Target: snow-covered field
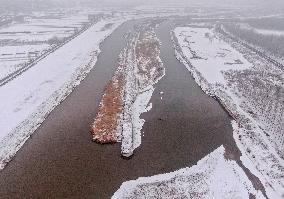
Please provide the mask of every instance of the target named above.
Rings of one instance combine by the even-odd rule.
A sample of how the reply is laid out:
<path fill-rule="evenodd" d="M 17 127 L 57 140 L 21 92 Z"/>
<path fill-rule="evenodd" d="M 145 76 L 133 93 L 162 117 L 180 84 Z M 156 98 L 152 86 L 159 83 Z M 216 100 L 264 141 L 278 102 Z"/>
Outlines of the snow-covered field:
<path fill-rule="evenodd" d="M 1 128 L 0 135 L 0 168 L 3 168 L 10 159 L 44 120 L 48 113 L 52 111 L 55 106 L 68 96 L 72 90 L 87 74 L 92 68 L 96 62 L 99 51 L 99 44 L 121 24 L 126 20 L 122 18 L 118 19 L 109 18 L 109 19 L 102 20 L 91 27 L 79 36 L 52 53 L 15 79 L 0 87 L 0 124 Z M 106 29 L 105 24 L 113 23 L 114 25 Z"/>
<path fill-rule="evenodd" d="M 70 39 L 77 33 L 91 23 L 92 18 L 94 15 L 101 16 L 102 11 L 86 10 L 79 10 L 60 10 L 45 12 L 34 12 L 29 15 L 20 16 L 21 19 L 0 27 L 0 81 L 14 72 L 20 69 L 26 65 L 32 64 L 36 58 L 43 56 L 51 51 L 57 46 L 59 46 Z M 150 7 L 148 8 L 138 8 L 126 11 L 119 11 L 107 10 L 103 12 L 114 17 L 121 18 L 134 18 L 136 19 L 149 17 L 177 15 L 184 15 L 183 9 L 179 8 L 166 8 L 154 9 Z"/>
<path fill-rule="evenodd" d="M 21 20 L 15 21 L 9 24 L 0 27 L 0 80 L 12 73 L 16 70 L 24 66 L 25 64 L 30 63 L 39 56 L 50 51 L 55 46 L 60 44 L 80 30 L 90 22 L 88 18 L 88 12 L 77 11 L 70 12 L 64 11 L 59 11 L 57 12 L 36 12 L 26 16 L 22 16 Z"/>
<path fill-rule="evenodd" d="M 25 44 L 20 46 L 16 45 L 10 46 L 0 46 L 0 53 L 1 51 L 0 58 L 0 79 L 2 79 L 8 75 L 12 73 L 19 68 L 22 68 L 24 64 L 30 62 L 46 50 L 50 49 L 50 45 L 46 44 L 25 45 Z"/>
<path fill-rule="evenodd" d="M 225 42 L 216 38 L 214 34 L 208 29 L 204 28 L 191 28 L 193 29 L 176 28 L 175 33 L 179 34 L 184 37 L 177 38 L 184 40 L 178 42 L 183 42 L 184 46 L 183 47 L 183 53 L 189 56 L 190 61 L 210 84 L 221 83 L 225 83 L 225 80 L 221 72 L 224 70 L 242 70 L 251 67 L 251 64 L 237 51 Z"/>
<path fill-rule="evenodd" d="M 272 64 L 264 60 L 238 44 L 233 44 L 223 38 L 212 29 L 207 28 L 185 27 L 179 27 L 174 30 L 173 39 L 176 45 L 176 55 L 179 60 L 184 63 L 194 77 L 196 81 L 206 93 L 218 99 L 237 122 L 233 123 L 234 131 L 234 137 L 245 159 L 244 164 L 260 179 L 266 190 L 267 195 L 271 198 L 280 198 L 284 196 L 284 178 L 283 174 L 284 168 L 283 151 L 284 133 L 283 102 L 283 87 L 284 83 L 283 78 L 283 71 Z"/>
<path fill-rule="evenodd" d="M 150 177 L 142 177 L 132 181 L 124 182 L 121 186 L 115 193 L 111 199 L 126 199 L 143 198 L 147 199 L 162 198 L 202 198 L 206 199 L 219 198 L 243 199 L 254 198 L 265 198 L 261 192 L 255 189 L 250 181 L 244 172 L 234 160 L 225 159 L 225 148 L 222 146 L 198 162 L 197 165 L 166 174 L 162 174 Z"/>

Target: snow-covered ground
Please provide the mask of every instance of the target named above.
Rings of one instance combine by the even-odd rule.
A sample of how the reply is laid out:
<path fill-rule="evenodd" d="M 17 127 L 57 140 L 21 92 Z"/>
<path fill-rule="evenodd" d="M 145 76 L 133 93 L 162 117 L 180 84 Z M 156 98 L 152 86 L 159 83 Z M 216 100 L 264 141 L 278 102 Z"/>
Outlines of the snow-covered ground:
<path fill-rule="evenodd" d="M 182 49 L 185 54 L 189 56 L 190 61 L 210 84 L 221 83 L 225 82 L 224 78 L 221 72 L 224 70 L 242 70 L 251 67 L 251 64 L 237 51 L 225 42 L 216 38 L 214 34 L 209 29 L 203 28 L 199 28 L 185 29 L 181 27 L 175 30 L 176 34 L 180 34 L 184 36 L 177 38 L 184 41 L 178 41 L 187 44 Z"/>
<path fill-rule="evenodd" d="M 173 39 L 175 43 L 177 57 L 188 69 L 192 74 L 197 82 L 206 93 L 218 99 L 237 122 L 233 124 L 234 130 L 234 137 L 245 159 L 246 166 L 252 171 L 257 171 L 257 176 L 265 187 L 267 195 L 271 198 L 280 198 L 284 196 L 284 160 L 280 157 L 283 152 L 283 143 L 284 139 L 283 132 L 283 106 L 281 92 L 283 89 L 283 71 L 272 64 L 265 61 L 253 53 L 236 44 L 232 45 L 230 42 L 223 40 L 221 36 L 212 29 L 207 28 L 185 27 L 179 27 L 174 30 Z M 267 98 L 263 98 L 262 95 L 267 95 Z"/>
<path fill-rule="evenodd" d="M 24 64 L 29 62 L 31 61 L 43 53 L 50 48 L 50 45 L 46 44 L 39 44 L 35 45 L 31 45 L 11 46 L 0 46 L 0 53 L 1 51 L 0 60 L 0 79 L 4 78 L 18 69 L 23 67 Z"/>
<path fill-rule="evenodd" d="M 56 51 L 50 54 L 44 59 L 40 61 L 33 67 L 28 70 L 15 79 L 0 87 L 0 124 L 1 128 L 0 135 L 0 168 L 3 168 L 4 166 L 35 130 L 44 120 L 48 113 L 52 111 L 54 107 L 60 103 L 87 74 L 92 68 L 96 62 L 99 51 L 99 44 L 119 26 L 125 19 L 117 19 L 109 18 L 101 21 L 91 27 L 86 31 Z M 114 23 L 109 29 L 105 29 L 105 24 Z"/>
<path fill-rule="evenodd" d="M 124 182 L 119 189 L 115 193 L 111 199 L 120 199 L 143 198 L 147 199 L 162 198 L 209 198 L 207 199 L 218 198 L 244 199 L 253 198 L 265 198 L 260 191 L 256 190 L 244 172 L 234 160 L 225 159 L 225 150 L 223 146 L 221 146 L 213 152 L 205 157 L 197 163 L 197 165 L 166 174 L 162 174 L 150 177 L 142 177 L 135 180 Z"/>
<path fill-rule="evenodd" d="M 145 120 L 141 118 L 141 114 L 150 110 L 152 106 L 149 103 L 155 89 L 154 85 L 164 76 L 165 70 L 159 56 L 160 51 L 159 48 L 159 41 L 152 26 L 156 26 L 155 21 L 151 26 L 151 23 L 142 25 L 137 34 L 137 39 L 133 41 L 125 56 L 126 60 L 126 81 L 124 99 L 124 113 L 123 124 L 121 153 L 125 156 L 131 156 L 136 148 L 141 145 L 141 131 L 144 124 Z M 147 31 L 143 31 L 143 29 L 147 29 Z"/>
<path fill-rule="evenodd" d="M 52 13 L 46 12 L 33 13 L 28 16 L 22 16 L 22 20 L 16 21 L 4 26 L 0 26 L 0 79 L 2 79 L 16 70 L 20 68 L 25 64 L 30 63 L 36 58 L 50 50 L 56 45 L 70 37 L 83 28 L 86 24 L 90 23 L 87 12 L 66 12 L 61 11 Z"/>
<path fill-rule="evenodd" d="M 81 10 L 60 10 L 52 12 L 34 12 L 29 15 L 23 16 L 21 20 L 12 22 L 4 26 L 0 26 L 0 80 L 3 79 L 24 66 L 33 63 L 35 59 L 40 57 L 51 51 L 55 47 L 63 43 L 73 36 L 90 22 L 89 16 L 99 15 L 100 16 L 102 12 L 110 16 L 111 15 L 115 18 L 129 18 L 137 19 L 149 17 L 177 15 L 185 15 L 182 8 L 166 8 L 154 9 L 151 7 L 146 8 L 137 8 L 132 10 L 122 11 L 115 11 L 106 9 L 105 11 L 83 9 Z"/>

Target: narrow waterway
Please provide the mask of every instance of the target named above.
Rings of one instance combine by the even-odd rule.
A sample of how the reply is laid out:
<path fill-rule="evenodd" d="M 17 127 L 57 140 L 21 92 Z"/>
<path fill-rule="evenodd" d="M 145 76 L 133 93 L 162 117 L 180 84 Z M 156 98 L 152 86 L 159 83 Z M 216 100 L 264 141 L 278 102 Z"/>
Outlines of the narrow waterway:
<path fill-rule="evenodd" d="M 169 22 L 163 23 L 157 32 L 158 36 L 162 43 L 161 52 L 161 57 L 166 69 L 166 75 L 157 85 L 152 99 L 153 109 L 142 116 L 146 121 L 143 129 L 144 133 L 141 147 L 136 150 L 132 159 L 128 160 L 122 159 L 120 155 L 120 144 L 112 145 L 99 145 L 91 141 L 90 126 L 95 116 L 104 88 L 114 73 L 118 56 L 125 44 L 124 36 L 137 22 L 132 21 L 126 23 L 114 32 L 102 45 L 102 52 L 95 67 L 86 78 L 62 104 L 55 109 L 41 126 L 22 148 L 4 170 L 0 172 L 0 198 L 96 198 L 100 199 L 109 198 L 118 189 L 122 182 L 144 176 L 149 176 L 172 171 L 195 164 L 199 160 L 223 144 L 232 150 L 236 150 L 232 134 L 232 130 L 229 116 L 217 102 L 202 92 L 185 67 L 175 59 L 173 46 L 170 39 L 170 32 L 173 23 Z M 164 92 L 162 96 L 159 92 Z"/>
<path fill-rule="evenodd" d="M 164 64 L 166 70 L 166 74 L 162 80 L 157 84 L 155 92 L 151 100 L 153 108 L 149 113 L 143 114 L 146 121 L 144 127 L 145 137 L 142 143 L 141 151 L 145 150 L 150 151 L 149 158 L 157 162 L 154 164 L 160 172 L 171 171 L 192 165 L 222 145 L 234 153 L 239 153 L 232 135 L 231 118 L 218 102 L 204 93 L 192 77 L 190 73 L 183 64 L 180 63 L 175 57 L 173 45 L 171 39 L 170 32 L 174 27 L 175 21 L 167 21 L 161 25 L 157 31 L 158 37 L 162 43 L 161 50 L 161 58 Z M 148 139 L 150 135 L 152 139 Z"/>

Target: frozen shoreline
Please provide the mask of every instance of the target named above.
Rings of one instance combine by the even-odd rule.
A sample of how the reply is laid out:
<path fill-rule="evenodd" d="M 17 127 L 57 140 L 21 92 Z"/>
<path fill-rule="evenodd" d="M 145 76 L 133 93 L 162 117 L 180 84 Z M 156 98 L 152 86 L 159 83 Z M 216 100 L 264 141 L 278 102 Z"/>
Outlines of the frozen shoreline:
<path fill-rule="evenodd" d="M 180 169 L 180 170 L 169 173 L 157 175 L 149 177 L 141 177 L 135 180 L 124 182 L 118 190 L 113 195 L 112 199 L 127 198 L 176 198 L 174 197 L 181 198 L 248 198 L 252 196 L 259 198 L 265 198 L 260 191 L 255 190 L 253 186 L 241 168 L 237 165 L 235 161 L 226 159 L 225 156 L 225 148 L 221 146 L 213 152 L 202 159 L 195 165 L 189 168 Z"/>
<path fill-rule="evenodd" d="M 153 29 L 161 22 L 157 21 L 152 21 L 146 22 L 139 27 L 133 41 L 129 45 L 124 55 L 126 67 L 125 71 L 126 75 L 125 80 L 126 81 L 124 93 L 124 101 L 122 125 L 122 134 L 121 154 L 126 157 L 129 157 L 133 155 L 135 149 L 141 145 L 141 130 L 146 120 L 140 118 L 141 114 L 149 111 L 153 107 L 149 103 L 155 89 L 154 85 L 165 75 L 165 70 L 162 62 L 159 57 L 160 51 L 159 47 L 160 43 Z"/>
<path fill-rule="evenodd" d="M 230 69 L 231 66 L 226 66 L 226 63 L 231 63 L 225 60 L 230 58 L 232 51 L 234 56 L 241 54 L 229 45 L 220 40 L 212 31 L 206 39 L 203 34 L 198 32 L 198 28 L 183 27 L 185 28 L 176 28 L 173 35 L 173 40 L 176 50 L 176 57 L 187 67 L 202 90 L 212 97 L 217 98 L 229 113 L 236 121 L 238 125 L 233 125 L 234 129 L 234 138 L 244 157 L 244 164 L 252 171 L 258 170 L 257 174 L 255 173 L 265 187 L 268 196 L 272 198 L 279 198 L 283 193 L 283 179 L 280 174 L 283 173 L 283 159 L 280 158 L 276 151 L 265 136 L 262 129 L 260 129 L 256 121 L 247 113 L 241 108 L 241 99 L 233 93 L 235 89 L 227 85 L 226 79 L 224 79 L 224 70 L 229 73 L 234 70 Z M 245 59 L 247 58 L 241 55 L 234 64 L 238 64 L 240 63 L 246 67 L 240 70 L 254 67 Z M 207 77 L 214 77 L 214 74 L 206 74 L 206 70 L 201 67 L 213 67 L 220 74 L 216 74 L 215 78 L 208 79 Z M 211 61 L 216 61 L 216 56 L 211 59 L 210 55 L 218 52 L 223 62 L 211 63 Z M 209 41 L 205 50 L 203 43 L 210 39 L 210 34 L 212 37 L 211 45 Z M 202 37 L 198 42 L 193 34 L 198 34 Z M 201 59 L 192 56 L 194 51 Z M 220 53 L 220 49 L 226 49 L 227 52 Z M 203 28 L 202 31 L 204 30 L 210 32 L 208 28 Z M 208 50 L 209 54 L 203 53 L 207 51 Z M 201 47 L 197 46 L 201 42 Z M 191 34 L 191 38 L 187 36 Z M 189 38 L 190 41 L 185 41 Z"/>
<path fill-rule="evenodd" d="M 1 37 L 0 42 L 0 61 L 1 65 L 0 80 L 0 84 L 2 85 L 12 79 L 24 70 L 37 64 L 41 60 L 45 58 L 48 54 L 52 53 L 65 44 L 89 28 L 95 22 L 88 19 L 88 12 L 81 11 L 72 16 L 68 11 L 64 11 L 64 16 L 59 16 L 56 12 L 52 14 L 53 18 L 43 11 L 41 14 L 32 12 L 30 16 L 21 15 L 22 21 L 13 22 L 9 25 L 0 27 L 0 33 Z M 38 18 L 39 16 L 46 17 L 44 21 Z"/>
<path fill-rule="evenodd" d="M 2 126 L 0 138 L 0 168 L 3 169 L 4 167 L 22 146 L 25 142 L 41 124 L 52 110 L 64 100 L 72 91 L 86 76 L 94 66 L 97 60 L 97 57 L 100 51 L 99 47 L 102 41 L 106 39 L 112 32 L 126 20 L 122 19 L 120 20 L 108 19 L 99 22 L 90 28 L 85 32 L 64 46 L 42 60 L 35 66 L 14 80 L 8 83 L 0 88 L 1 106 L 0 126 Z M 107 23 L 113 23 L 116 24 L 107 30 L 101 30 Z"/>

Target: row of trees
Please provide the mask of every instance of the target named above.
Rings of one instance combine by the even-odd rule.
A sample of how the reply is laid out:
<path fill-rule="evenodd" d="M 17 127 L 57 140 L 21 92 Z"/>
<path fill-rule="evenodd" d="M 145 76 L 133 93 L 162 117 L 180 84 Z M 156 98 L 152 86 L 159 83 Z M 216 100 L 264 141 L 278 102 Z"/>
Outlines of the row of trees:
<path fill-rule="evenodd" d="M 234 24 L 229 24 L 225 26 L 227 30 L 236 36 L 252 44 L 260 47 L 278 57 L 284 57 L 284 36 L 274 35 L 266 35 L 260 34 L 255 31 L 252 29 L 244 29 L 239 26 L 240 25 Z"/>
<path fill-rule="evenodd" d="M 269 18 L 255 19 L 251 19 L 247 21 L 251 26 L 256 28 L 263 29 L 281 30 L 284 30 L 284 18 L 278 18 L 272 17 L 274 18 Z"/>

